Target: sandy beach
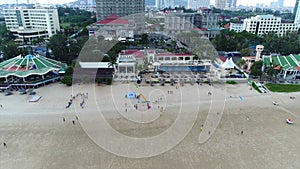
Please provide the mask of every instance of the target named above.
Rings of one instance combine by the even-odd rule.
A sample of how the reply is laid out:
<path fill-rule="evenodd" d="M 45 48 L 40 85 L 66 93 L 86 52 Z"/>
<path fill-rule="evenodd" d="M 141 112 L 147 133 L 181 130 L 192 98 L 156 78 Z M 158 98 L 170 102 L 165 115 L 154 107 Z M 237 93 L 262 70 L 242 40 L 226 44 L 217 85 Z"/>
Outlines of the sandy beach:
<path fill-rule="evenodd" d="M 7 169 L 118 169 L 180 169 L 184 168 L 191 169 L 201 168 L 210 169 L 241 169 L 266 168 L 279 169 L 283 168 L 292 169 L 300 168 L 300 107 L 299 103 L 300 93 L 274 93 L 260 94 L 254 90 L 250 90 L 247 84 L 228 85 L 218 84 L 211 86 L 206 84 L 192 86 L 188 84 L 178 87 L 168 85 L 164 86 L 142 86 L 137 88 L 134 84 L 127 84 L 115 83 L 111 86 L 85 85 L 76 85 L 69 87 L 57 83 L 36 89 L 37 95 L 42 96 L 41 100 L 35 103 L 28 102 L 31 96 L 27 95 L 20 95 L 17 91 L 11 96 L 0 95 L 0 102 L 3 106 L 0 110 L 0 167 Z M 147 103 L 138 103 L 137 99 L 125 99 L 126 91 L 133 91 L 144 96 L 150 102 L 151 108 L 147 108 Z M 84 93 L 86 97 L 78 95 L 72 103 L 71 107 L 66 109 L 69 99 L 79 93 Z M 154 139 L 148 143 L 146 139 L 143 148 L 139 145 L 138 138 L 145 138 Z M 156 142 L 157 137 L 169 133 L 163 142 Z M 288 125 L 285 121 L 288 117 L 294 120 L 294 125 Z M 113 133 L 106 129 L 107 124 L 117 132 Z M 179 144 L 171 145 L 177 138 L 179 139 Z M 139 158 L 138 155 L 148 155 L 152 157 Z M 271 104 L 274 100 L 278 102 L 278 107 Z M 97 121 L 103 116 L 107 122 Z M 164 152 L 156 154 L 159 148 Z M 84 100 L 83 109 L 79 104 Z M 126 139 L 135 138 L 131 143 Z M 3 142 L 7 143 L 7 147 L 2 146 Z M 131 146 L 124 147 L 125 142 Z M 289 99 L 292 95 L 296 99 Z M 175 127 L 178 122 L 180 127 Z M 209 91 L 213 95 L 208 95 Z M 123 138 L 118 140 L 113 138 Z M 133 107 L 137 104 L 138 108 Z M 205 140 L 202 144 L 201 139 Z M 137 158 L 124 157 L 129 156 Z M 113 153 L 117 152 L 125 154 Z"/>

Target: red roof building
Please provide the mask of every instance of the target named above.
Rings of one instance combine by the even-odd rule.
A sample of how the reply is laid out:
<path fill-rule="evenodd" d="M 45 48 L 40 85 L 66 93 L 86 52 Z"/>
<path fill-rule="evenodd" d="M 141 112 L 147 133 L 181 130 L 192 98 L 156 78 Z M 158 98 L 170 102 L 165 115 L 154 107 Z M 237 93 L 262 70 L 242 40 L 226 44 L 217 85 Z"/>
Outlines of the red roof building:
<path fill-rule="evenodd" d="M 98 25 L 125 25 L 129 23 L 128 20 L 124 19 L 123 20 L 120 16 L 113 14 L 111 15 L 110 15 L 104 19 L 95 23 Z"/>
<path fill-rule="evenodd" d="M 123 55 L 130 55 L 136 58 L 137 59 L 146 57 L 145 56 L 144 51 L 138 50 L 124 50 L 122 51 L 118 54 Z"/>

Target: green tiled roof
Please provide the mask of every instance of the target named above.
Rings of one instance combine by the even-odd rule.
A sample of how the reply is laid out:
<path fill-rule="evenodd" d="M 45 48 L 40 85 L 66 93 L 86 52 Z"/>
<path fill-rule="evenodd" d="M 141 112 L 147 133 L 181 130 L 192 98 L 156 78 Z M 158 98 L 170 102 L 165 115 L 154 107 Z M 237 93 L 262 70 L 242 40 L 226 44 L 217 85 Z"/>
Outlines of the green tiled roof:
<path fill-rule="evenodd" d="M 271 59 L 272 60 L 271 62 L 273 66 L 279 65 L 280 66 L 284 69 L 286 69 L 295 68 L 300 66 L 300 55 L 290 55 L 288 56 L 272 56 Z M 267 67 L 268 66 L 271 65 L 270 62 L 269 58 L 264 56 L 263 61 Z"/>
<path fill-rule="evenodd" d="M 293 55 L 296 59 L 299 63 L 300 61 L 300 55 Z"/>
<path fill-rule="evenodd" d="M 271 62 L 270 60 L 271 59 L 267 57 L 263 57 L 263 62 L 268 66 L 269 66 Z"/>
<path fill-rule="evenodd" d="M 298 66 L 296 62 L 290 57 L 292 56 L 288 56 L 286 57 L 288 61 L 293 67 L 297 67 Z"/>
<path fill-rule="evenodd" d="M 1 63 L 0 64 L 0 77 L 7 77 L 11 75 L 19 77 L 26 77 L 30 75 L 42 75 L 47 73 L 51 71 L 56 71 L 65 70 L 67 67 L 67 65 L 63 63 L 52 59 L 37 55 L 36 56 L 32 55 L 28 55 L 24 57 L 20 56 L 16 57 L 5 61 Z"/>
<path fill-rule="evenodd" d="M 274 65 L 281 65 L 277 56 L 273 56 L 272 59 L 273 66 Z"/>

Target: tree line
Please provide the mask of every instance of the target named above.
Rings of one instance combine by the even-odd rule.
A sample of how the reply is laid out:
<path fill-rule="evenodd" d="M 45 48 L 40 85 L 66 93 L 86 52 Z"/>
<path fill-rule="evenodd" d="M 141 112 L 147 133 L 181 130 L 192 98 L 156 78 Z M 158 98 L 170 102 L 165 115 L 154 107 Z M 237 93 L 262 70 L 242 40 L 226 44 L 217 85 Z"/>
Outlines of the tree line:
<path fill-rule="evenodd" d="M 262 36 L 258 36 L 254 34 L 249 33 L 245 31 L 238 33 L 234 31 L 222 30 L 220 34 L 216 36 L 216 37 L 212 42 L 215 47 L 217 51 L 240 51 L 244 56 L 249 55 L 249 47 L 259 45 L 259 44 L 264 45 L 265 48 L 264 53 L 268 54 L 271 53 L 278 53 L 282 55 L 286 55 L 300 53 L 300 37 L 298 32 L 289 32 L 283 36 L 280 36 L 273 32 Z"/>

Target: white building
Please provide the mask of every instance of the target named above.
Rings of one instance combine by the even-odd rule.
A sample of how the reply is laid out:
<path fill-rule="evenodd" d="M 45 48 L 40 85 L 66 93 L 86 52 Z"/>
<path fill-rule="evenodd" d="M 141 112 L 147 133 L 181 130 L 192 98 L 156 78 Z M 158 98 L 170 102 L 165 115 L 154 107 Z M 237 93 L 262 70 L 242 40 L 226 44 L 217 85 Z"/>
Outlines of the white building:
<path fill-rule="evenodd" d="M 242 32 L 243 30 L 243 23 L 235 23 L 231 22 L 230 25 L 230 30 L 232 30 L 236 32 Z"/>
<path fill-rule="evenodd" d="M 300 23 L 300 5 L 298 5 L 297 10 L 295 16 L 295 18 L 294 23 L 298 25 L 299 27 Z"/>
<path fill-rule="evenodd" d="M 192 9 L 198 9 L 202 7 L 209 7 L 210 5 L 210 0 L 188 0 L 188 3 L 187 8 Z"/>
<path fill-rule="evenodd" d="M 25 42 L 29 42 L 40 37 L 45 38 L 49 38 L 55 34 L 59 31 L 60 31 L 60 27 L 57 9 L 43 8 L 37 7 L 33 9 L 20 8 L 10 9 L 5 9 L 4 12 L 6 25 L 8 30 L 11 31 L 14 36 L 16 36 L 16 41 Z"/>
<path fill-rule="evenodd" d="M 298 27 L 296 24 L 292 23 L 284 23 L 282 22 L 280 17 L 276 17 L 272 15 L 257 15 L 257 16 L 245 19 L 243 23 L 243 27 L 242 29 L 253 34 L 255 34 L 259 36 L 270 33 L 270 32 L 274 32 L 281 36 L 282 36 L 288 32 L 291 32 L 298 31 Z"/>
<path fill-rule="evenodd" d="M 127 80 L 132 81 L 136 80 L 137 66 L 143 64 L 145 57 L 144 51 L 140 50 L 122 50 L 118 55 L 117 62 L 117 71 L 115 75 L 115 79 L 118 80 Z"/>

